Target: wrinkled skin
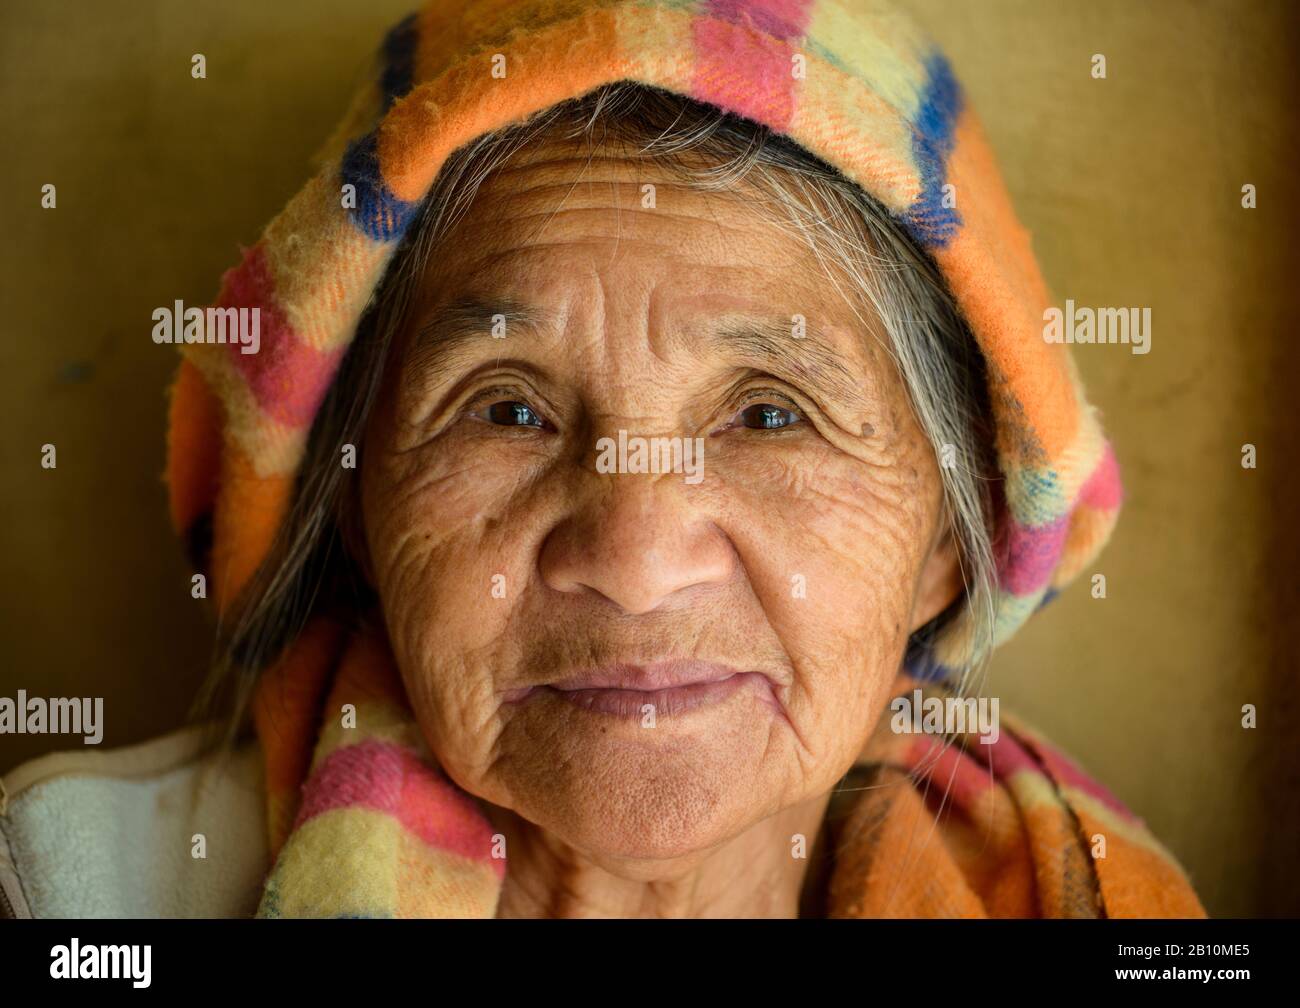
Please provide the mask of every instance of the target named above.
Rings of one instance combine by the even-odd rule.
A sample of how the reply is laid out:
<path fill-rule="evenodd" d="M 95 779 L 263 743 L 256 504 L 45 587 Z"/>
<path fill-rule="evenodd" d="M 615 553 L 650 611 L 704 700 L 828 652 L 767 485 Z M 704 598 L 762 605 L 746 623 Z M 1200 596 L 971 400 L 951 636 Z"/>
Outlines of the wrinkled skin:
<path fill-rule="evenodd" d="M 648 163 L 548 143 L 536 145 L 489 179 L 466 216 L 432 256 L 362 446 L 362 555 L 380 598 L 391 643 L 423 734 L 452 780 L 484 801 L 510 852 L 500 915 L 795 915 L 808 862 L 791 856 L 791 836 L 802 833 L 811 849 L 832 787 L 852 763 L 882 712 L 910 633 L 948 605 L 960 589 L 955 551 L 942 525 L 939 472 L 873 319 L 844 300 L 804 241 L 778 228 L 751 199 L 690 189 Z M 682 712 L 666 704 L 653 723 L 582 708 L 541 687 L 611 662 L 645 663 L 665 657 L 696 658 L 759 673 L 720 700 Z M 703 479 L 596 470 L 597 438 L 628 435 L 702 437 L 705 444 Z M 790 330 L 796 313 L 807 318 L 807 334 L 785 361 L 712 340 L 719 327 L 746 321 Z M 476 298 L 478 331 L 440 358 L 438 310 Z M 491 314 L 520 307 L 528 317 L 508 316 L 505 339 L 492 338 Z M 832 367 L 808 369 L 813 339 L 826 343 Z M 641 207 L 646 182 L 656 185 L 656 207 Z"/>

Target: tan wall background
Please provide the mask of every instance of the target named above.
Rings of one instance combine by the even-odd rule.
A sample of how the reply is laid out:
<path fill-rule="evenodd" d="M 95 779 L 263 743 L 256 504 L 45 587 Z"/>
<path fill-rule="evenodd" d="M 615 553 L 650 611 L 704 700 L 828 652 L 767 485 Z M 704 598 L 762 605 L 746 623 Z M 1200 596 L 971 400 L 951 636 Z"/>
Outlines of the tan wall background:
<path fill-rule="evenodd" d="M 1116 444 L 1130 496 L 1115 539 L 1097 568 L 1109 581 L 1104 601 L 1078 585 L 1046 610 L 995 661 L 990 690 L 1059 743 L 1143 816 L 1186 866 L 1214 915 L 1300 914 L 1300 777 L 1295 629 L 1298 605 L 1296 381 L 1300 373 L 1293 318 L 1297 53 L 1300 21 L 1287 2 L 1090 2 L 912 0 L 908 4 L 946 47 L 983 118 L 1056 296 L 1079 304 L 1152 307 L 1152 353 L 1136 357 L 1120 346 L 1078 347 L 1080 367 Z M 332 127 L 382 32 L 413 0 L 314 0 L 310 3 L 45 0 L 6 6 L 0 17 L 0 121 L 3 125 L 3 337 L 0 341 L 0 467 L 4 520 L 0 524 L 0 695 L 104 696 L 107 746 L 130 743 L 168 729 L 181 719 L 208 655 L 208 616 L 189 594 L 189 571 L 168 529 L 162 483 L 164 390 L 176 361 L 149 340 L 151 309 L 178 298 L 199 305 L 213 297 L 219 275 L 306 177 L 308 158 Z M 65 742 L 49 736 L 0 737 L 0 771 Z M 58 470 L 40 469 L 40 445 L 57 444 Z M 191 80 L 190 55 L 205 53 L 209 79 Z M 57 185 L 58 209 L 39 209 L 42 184 Z M 1241 445 L 1257 445 L 1258 469 L 1241 469 Z M 1107 80 L 1089 77 L 1092 54 L 1107 56 Z M 1258 728 L 1241 728 L 1242 704 L 1258 705 Z M 1258 186 L 1258 209 L 1240 207 L 1244 183 Z"/>

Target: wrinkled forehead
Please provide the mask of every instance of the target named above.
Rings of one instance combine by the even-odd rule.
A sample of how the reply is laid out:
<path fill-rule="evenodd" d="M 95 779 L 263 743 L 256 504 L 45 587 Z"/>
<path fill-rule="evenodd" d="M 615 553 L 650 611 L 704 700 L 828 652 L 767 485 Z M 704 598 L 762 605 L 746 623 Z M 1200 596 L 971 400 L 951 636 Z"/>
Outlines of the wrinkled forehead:
<path fill-rule="evenodd" d="M 525 349 L 531 354 L 560 357 L 597 340 L 609 350 L 630 356 L 639 349 L 660 359 L 689 358 L 702 362 L 746 362 L 758 369 L 775 368 L 850 406 L 880 389 L 890 367 L 881 319 L 828 260 L 826 248 L 815 249 L 772 196 L 746 181 L 723 191 L 705 189 L 689 175 L 693 167 L 614 147 L 549 140 L 530 145 L 484 179 L 464 214 L 431 251 L 422 273 L 404 334 L 409 360 L 422 369 L 453 369 L 475 357 Z"/>

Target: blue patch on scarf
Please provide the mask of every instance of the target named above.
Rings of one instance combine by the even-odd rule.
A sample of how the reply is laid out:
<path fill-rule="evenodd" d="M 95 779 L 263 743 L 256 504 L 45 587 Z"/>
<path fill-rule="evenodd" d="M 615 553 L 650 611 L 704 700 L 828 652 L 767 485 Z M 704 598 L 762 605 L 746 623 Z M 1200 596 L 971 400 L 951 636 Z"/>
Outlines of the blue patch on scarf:
<path fill-rule="evenodd" d="M 343 183 L 356 186 L 356 207 L 349 209 L 351 220 L 358 229 L 375 241 L 392 242 L 400 239 L 415 216 L 419 203 L 400 200 L 387 189 L 379 169 L 376 134 L 372 132 L 349 146 L 342 161 L 341 174 Z"/>
<path fill-rule="evenodd" d="M 412 13 L 396 25 L 386 35 L 382 48 L 383 71 L 380 78 L 380 84 L 384 99 L 384 112 L 397 100 L 409 92 L 414 85 L 414 60 L 418 39 L 417 17 Z"/>
<path fill-rule="evenodd" d="M 926 249 L 943 247 L 962 224 L 956 207 L 944 207 L 943 202 L 948 158 L 953 148 L 955 124 L 963 106 L 963 94 L 946 58 L 936 50 L 926 61 L 927 81 L 913 128 L 913 154 L 920 173 L 922 189 L 919 197 L 902 220 L 915 239 Z"/>

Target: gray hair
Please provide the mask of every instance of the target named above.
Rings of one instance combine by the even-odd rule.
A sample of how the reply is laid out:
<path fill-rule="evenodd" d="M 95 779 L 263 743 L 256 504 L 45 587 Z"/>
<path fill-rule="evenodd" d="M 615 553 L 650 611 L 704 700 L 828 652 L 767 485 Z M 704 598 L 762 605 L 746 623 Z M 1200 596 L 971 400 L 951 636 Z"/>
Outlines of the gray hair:
<path fill-rule="evenodd" d="M 345 529 L 360 522 L 355 477 L 336 463 L 339 444 L 360 443 L 390 352 L 430 253 L 469 207 L 483 182 L 520 149 L 544 136 L 586 141 L 594 148 L 617 144 L 627 156 L 652 158 L 675 171 L 690 185 L 721 193 L 734 193 L 743 181 L 747 199 L 762 198 L 777 224 L 804 239 L 851 306 L 865 300 L 882 322 L 917 420 L 939 459 L 948 454 L 958 465 L 940 465 L 945 515 L 960 554 L 965 595 L 910 638 L 908 666 L 923 665 L 932 640 L 959 619 L 968 654 L 951 672 L 956 692 L 978 691 L 992 636 L 996 592 L 991 485 L 997 474 L 983 356 L 934 263 L 881 205 L 848 179 L 783 136 L 748 120 L 647 85 L 624 82 L 608 85 L 469 143 L 449 157 L 379 286 L 313 426 L 288 515 L 269 554 L 218 632 L 214 663 L 194 708 L 197 715 L 225 714 L 225 744 L 237 737 L 258 678 L 318 611 L 348 623 L 366 612 L 374 594 L 347 554 Z"/>

